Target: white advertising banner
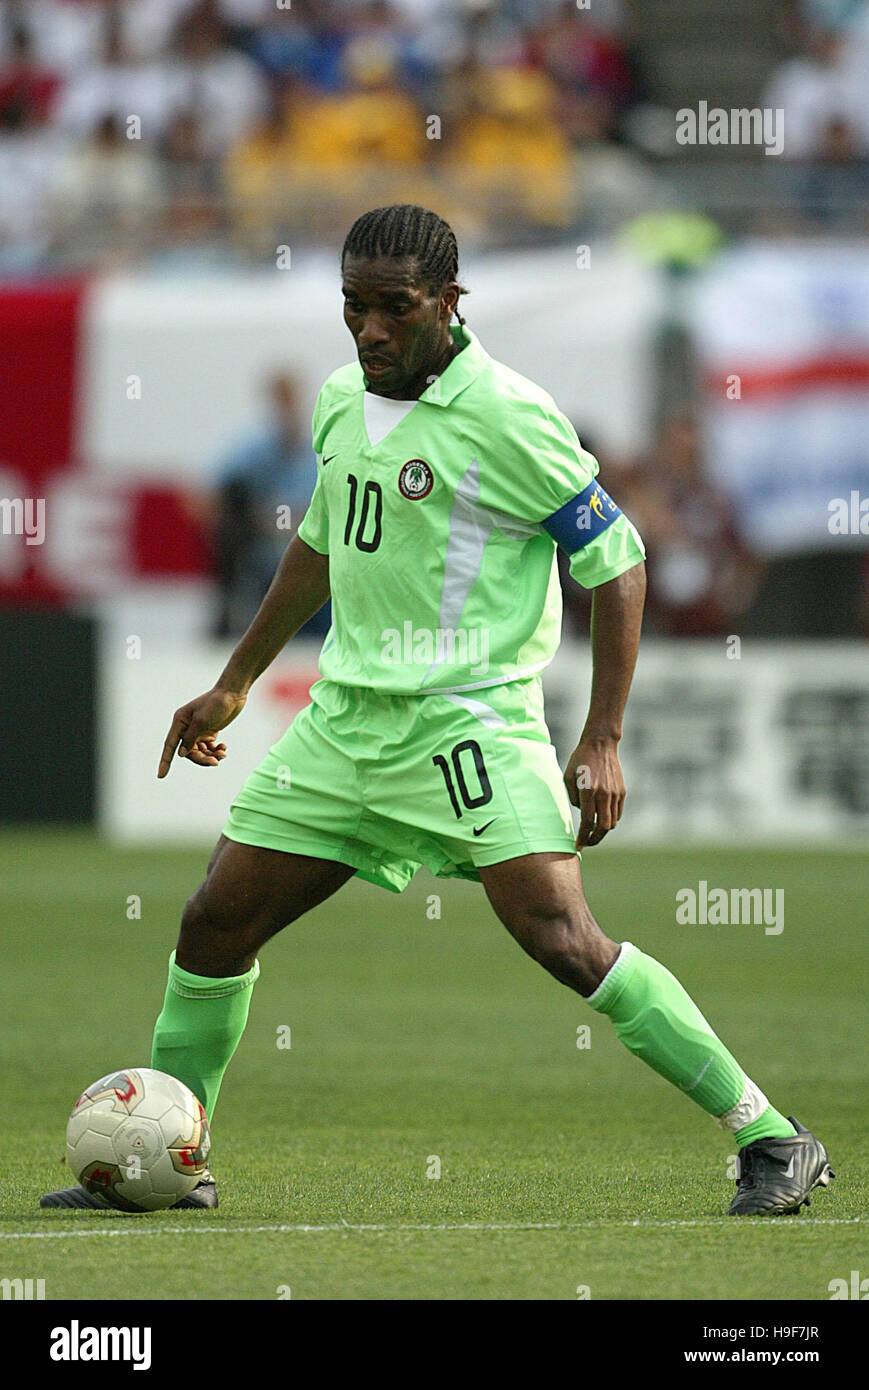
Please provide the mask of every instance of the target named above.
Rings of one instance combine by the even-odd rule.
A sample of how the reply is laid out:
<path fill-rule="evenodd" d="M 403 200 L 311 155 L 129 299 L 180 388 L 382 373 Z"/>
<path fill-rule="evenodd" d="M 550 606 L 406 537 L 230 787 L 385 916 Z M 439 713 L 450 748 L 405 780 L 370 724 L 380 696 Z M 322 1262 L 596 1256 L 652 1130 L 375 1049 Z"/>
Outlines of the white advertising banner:
<path fill-rule="evenodd" d="M 166 779 L 158 781 L 156 775 L 160 755 L 175 709 L 211 688 L 230 655 L 231 645 L 206 640 L 174 643 L 152 638 L 121 640 L 110 626 L 102 632 L 98 753 L 99 819 L 103 830 L 118 841 L 198 844 L 217 840 L 234 793 L 308 700 L 308 689 L 317 678 L 317 644 L 296 643 L 292 654 L 278 659 L 254 686 L 242 715 L 226 730 L 227 758 L 216 768 L 200 768 L 176 758 Z"/>
<path fill-rule="evenodd" d="M 840 843 L 869 836 L 869 650 L 863 643 L 756 642 L 731 638 L 716 641 L 644 642 L 628 707 L 621 757 L 628 793 L 619 841 L 681 844 Z M 568 757 L 583 722 L 591 671 L 587 648 L 573 653 L 563 646 L 547 675 L 547 708 L 552 736 L 563 762 Z"/>
<path fill-rule="evenodd" d="M 621 754 L 628 790 L 624 820 L 611 839 L 621 844 L 845 844 L 869 837 L 869 652 L 860 644 L 743 643 L 741 649 L 725 642 L 644 643 L 629 706 Z M 229 650 L 214 643 L 175 645 L 147 641 L 139 653 L 107 634 L 102 651 L 102 706 L 99 740 L 101 825 L 109 836 L 121 842 L 207 845 L 217 838 L 234 793 L 307 699 L 309 686 L 317 677 L 315 647 L 290 648 L 257 683 L 240 718 L 226 731 L 227 759 L 216 769 L 200 769 L 177 759 L 167 780 L 156 781 L 157 761 L 174 709 L 212 686 Z M 545 676 L 548 720 L 562 764 L 575 744 L 586 712 L 591 670 L 588 647 L 564 645 Z"/>

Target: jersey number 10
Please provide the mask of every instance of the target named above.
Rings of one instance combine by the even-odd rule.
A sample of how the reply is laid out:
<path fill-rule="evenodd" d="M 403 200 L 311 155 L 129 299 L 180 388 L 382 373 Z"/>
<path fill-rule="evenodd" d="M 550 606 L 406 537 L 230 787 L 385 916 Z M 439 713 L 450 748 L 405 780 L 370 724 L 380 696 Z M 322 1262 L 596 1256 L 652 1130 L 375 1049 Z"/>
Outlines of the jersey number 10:
<path fill-rule="evenodd" d="M 470 739 L 456 744 L 450 754 L 452 770 L 443 754 L 436 754 L 431 761 L 441 770 L 455 815 L 461 820 L 463 811 L 456 793 L 456 784 L 466 809 L 475 809 L 488 803 L 492 798 L 492 788 L 485 766 L 482 751 L 477 741 Z M 468 786 L 460 755 L 466 752 L 472 755 L 475 773 L 480 787 L 479 793 L 472 795 Z"/>
<path fill-rule="evenodd" d="M 358 523 L 355 534 L 355 545 L 361 551 L 372 553 L 378 549 L 382 538 L 382 518 L 383 504 L 382 491 L 379 483 L 369 480 L 364 485 Z M 350 473 L 347 479 L 350 489 L 349 507 L 344 535 L 344 544 L 349 546 L 353 537 L 354 524 L 356 517 L 358 486 L 358 479 Z M 373 533 L 366 538 L 373 502 Z"/>

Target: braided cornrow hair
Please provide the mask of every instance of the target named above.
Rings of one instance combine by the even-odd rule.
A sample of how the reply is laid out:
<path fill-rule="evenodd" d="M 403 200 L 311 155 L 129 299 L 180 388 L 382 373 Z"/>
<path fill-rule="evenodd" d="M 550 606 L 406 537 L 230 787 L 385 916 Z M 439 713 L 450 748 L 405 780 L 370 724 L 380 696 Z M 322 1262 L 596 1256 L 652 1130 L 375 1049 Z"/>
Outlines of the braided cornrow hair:
<path fill-rule="evenodd" d="M 367 211 L 355 221 L 347 235 L 342 251 L 341 262 L 347 254 L 363 258 L 390 257 L 412 257 L 430 286 L 434 290 L 458 278 L 458 251 L 456 238 L 449 224 L 432 211 L 414 204 L 396 204 Z M 459 325 L 465 325 L 465 320 L 456 308 Z M 459 286 L 460 295 L 468 292 L 464 287 Z"/>

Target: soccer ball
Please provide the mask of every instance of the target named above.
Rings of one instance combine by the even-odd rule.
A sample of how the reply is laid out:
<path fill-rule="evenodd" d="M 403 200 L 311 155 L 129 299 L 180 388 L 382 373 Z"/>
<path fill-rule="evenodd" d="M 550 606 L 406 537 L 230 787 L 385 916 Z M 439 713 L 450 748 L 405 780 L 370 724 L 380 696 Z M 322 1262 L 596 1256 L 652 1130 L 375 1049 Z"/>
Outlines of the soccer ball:
<path fill-rule="evenodd" d="M 204 1173 L 211 1143 L 208 1122 L 203 1107 L 191 1091 L 178 1080 L 162 1072 L 143 1067 L 110 1073 L 89 1086 L 77 1100 L 66 1128 L 67 1158 L 80 1184 L 91 1193 L 102 1197 L 112 1206 L 127 1212 L 153 1211 L 169 1207 L 192 1190 Z"/>

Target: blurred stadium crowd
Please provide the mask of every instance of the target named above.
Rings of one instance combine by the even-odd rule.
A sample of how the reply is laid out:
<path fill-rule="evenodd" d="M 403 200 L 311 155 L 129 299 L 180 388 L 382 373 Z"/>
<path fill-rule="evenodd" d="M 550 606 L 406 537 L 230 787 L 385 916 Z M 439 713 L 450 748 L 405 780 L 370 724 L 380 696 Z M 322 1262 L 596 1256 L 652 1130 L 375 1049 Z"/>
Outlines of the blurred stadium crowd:
<path fill-rule="evenodd" d="M 275 244 L 287 238 L 331 239 L 364 192 L 369 202 L 435 202 L 468 234 L 484 240 L 565 229 L 576 219 L 575 150 L 614 137 L 637 89 L 623 38 L 619 0 L 596 0 L 594 24 L 573 5 L 527 0 L 506 4 L 295 0 L 292 6 L 261 0 L 5 0 L 0 58 L 0 199 L 4 263 L 9 267 L 193 254 L 203 259 L 274 255 Z"/>
<path fill-rule="evenodd" d="M 680 149 L 660 62 L 653 61 L 662 21 L 678 22 L 678 8 L 659 0 L 644 6 L 621 0 L 381 0 L 4 0 L 0 7 L 0 270 L 15 271 L 136 261 L 183 265 L 271 258 L 278 242 L 332 241 L 363 194 L 369 205 L 397 200 L 435 204 L 456 226 L 465 246 L 491 246 L 606 230 L 653 206 L 668 206 L 683 190 L 673 171 Z M 788 109 L 784 164 L 741 149 L 766 189 L 758 214 L 864 220 L 869 136 L 869 14 L 864 0 L 799 0 L 758 16 L 771 47 L 765 90 L 741 83 L 744 102 Z M 714 16 L 695 44 L 698 63 L 714 35 Z"/>

